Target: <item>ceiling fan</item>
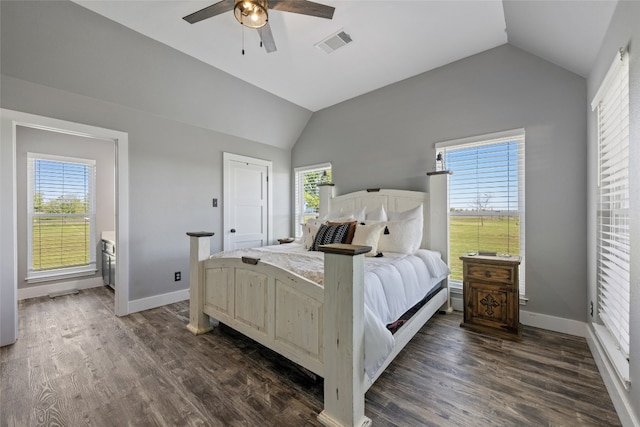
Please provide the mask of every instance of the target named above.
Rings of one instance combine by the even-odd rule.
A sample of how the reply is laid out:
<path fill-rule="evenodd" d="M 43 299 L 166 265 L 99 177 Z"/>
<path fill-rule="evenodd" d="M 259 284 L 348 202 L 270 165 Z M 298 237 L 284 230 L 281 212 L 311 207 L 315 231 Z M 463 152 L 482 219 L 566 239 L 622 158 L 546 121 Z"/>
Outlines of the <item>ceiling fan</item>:
<path fill-rule="evenodd" d="M 276 46 L 268 21 L 268 9 L 301 14 L 328 19 L 332 19 L 335 9 L 334 7 L 329 6 L 305 0 L 223 0 L 219 2 L 183 17 L 184 20 L 192 24 L 218 15 L 234 9 L 234 14 L 239 23 L 247 27 L 257 29 L 261 39 L 262 44 L 268 53 L 276 51 Z"/>

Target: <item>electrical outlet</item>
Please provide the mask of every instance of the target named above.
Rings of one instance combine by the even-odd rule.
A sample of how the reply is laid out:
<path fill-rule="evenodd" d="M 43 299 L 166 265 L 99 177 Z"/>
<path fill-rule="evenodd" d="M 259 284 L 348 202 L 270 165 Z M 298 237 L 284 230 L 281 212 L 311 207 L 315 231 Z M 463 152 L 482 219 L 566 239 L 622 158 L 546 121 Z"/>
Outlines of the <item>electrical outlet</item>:
<path fill-rule="evenodd" d="M 175 272 L 174 275 L 174 281 L 181 281 L 181 272 Z"/>
<path fill-rule="evenodd" d="M 593 317 L 594 311 L 593 301 L 590 301 L 590 313 L 591 317 Z"/>
<path fill-rule="evenodd" d="M 218 200 L 217 198 L 213 198 L 212 203 L 212 207 L 218 207 Z"/>

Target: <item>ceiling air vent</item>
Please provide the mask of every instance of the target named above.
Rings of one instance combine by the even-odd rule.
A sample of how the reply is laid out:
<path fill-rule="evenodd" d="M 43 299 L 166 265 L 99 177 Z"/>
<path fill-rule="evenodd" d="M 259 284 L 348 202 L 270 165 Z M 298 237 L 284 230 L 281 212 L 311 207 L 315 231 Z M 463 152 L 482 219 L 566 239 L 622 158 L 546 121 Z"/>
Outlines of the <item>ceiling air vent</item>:
<path fill-rule="evenodd" d="M 315 44 L 315 46 L 319 48 L 328 54 L 333 52 L 338 49 L 353 41 L 348 34 L 341 30 L 337 33 L 334 34 Z"/>

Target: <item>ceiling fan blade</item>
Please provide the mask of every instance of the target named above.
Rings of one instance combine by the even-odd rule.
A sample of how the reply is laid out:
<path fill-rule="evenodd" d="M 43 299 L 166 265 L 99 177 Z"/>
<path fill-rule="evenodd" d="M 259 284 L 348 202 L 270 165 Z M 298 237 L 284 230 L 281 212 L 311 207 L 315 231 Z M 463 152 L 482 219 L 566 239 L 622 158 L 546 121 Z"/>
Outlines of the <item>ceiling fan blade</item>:
<path fill-rule="evenodd" d="M 219 2 L 188 15 L 182 18 L 186 21 L 193 24 L 212 17 L 228 11 L 233 10 L 234 6 L 234 0 L 223 0 Z"/>
<path fill-rule="evenodd" d="M 329 6 L 305 0 L 269 0 L 269 8 L 275 10 L 295 13 L 317 17 L 328 19 L 332 19 L 335 9 L 334 7 Z"/>
<path fill-rule="evenodd" d="M 266 25 L 257 29 L 261 39 L 263 45 L 268 54 L 277 51 L 274 39 L 268 22 Z"/>

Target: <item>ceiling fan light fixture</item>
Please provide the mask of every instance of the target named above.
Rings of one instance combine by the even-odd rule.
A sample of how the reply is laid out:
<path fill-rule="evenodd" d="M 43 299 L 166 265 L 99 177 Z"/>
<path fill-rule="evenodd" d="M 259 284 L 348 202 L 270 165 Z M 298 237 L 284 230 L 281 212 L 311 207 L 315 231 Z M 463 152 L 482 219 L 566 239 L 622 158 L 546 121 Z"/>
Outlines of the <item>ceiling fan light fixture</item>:
<path fill-rule="evenodd" d="M 260 28 L 266 25 L 268 21 L 268 4 L 267 0 L 235 0 L 234 11 L 234 15 L 238 22 L 247 27 L 252 28 Z"/>

